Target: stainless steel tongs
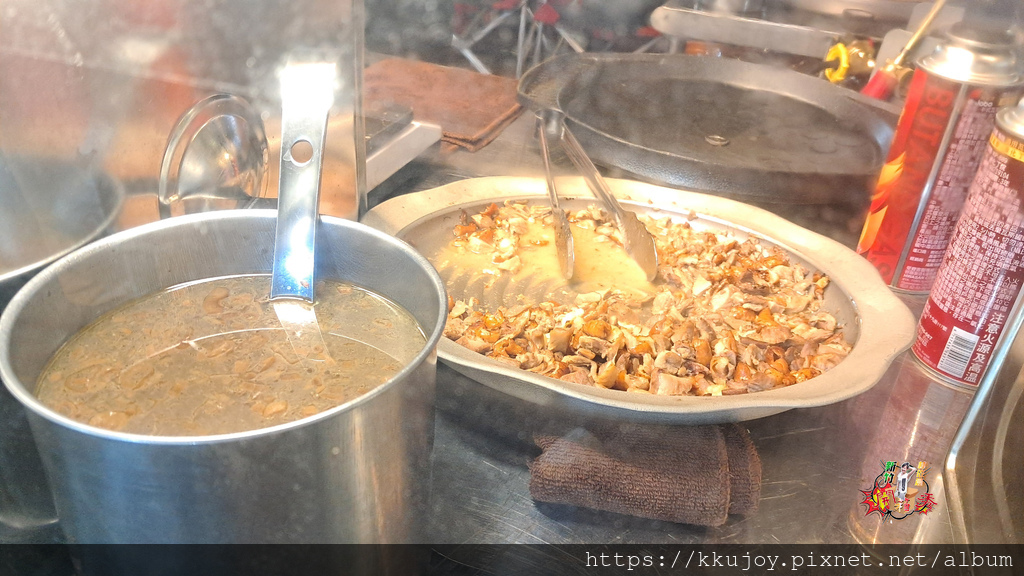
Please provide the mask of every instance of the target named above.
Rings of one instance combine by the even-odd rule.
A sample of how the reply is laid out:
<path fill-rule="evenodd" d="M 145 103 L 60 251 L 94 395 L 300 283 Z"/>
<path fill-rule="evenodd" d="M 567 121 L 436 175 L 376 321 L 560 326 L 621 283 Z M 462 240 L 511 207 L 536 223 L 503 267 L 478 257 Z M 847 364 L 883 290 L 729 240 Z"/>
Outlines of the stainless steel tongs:
<path fill-rule="evenodd" d="M 564 122 L 564 114 L 556 110 L 548 109 L 538 113 L 540 140 L 549 196 L 555 220 L 555 239 L 563 276 L 571 280 L 574 268 L 573 242 L 570 228 L 564 212 L 559 206 L 557 192 L 551 170 L 548 143 L 549 139 L 560 141 L 564 150 L 597 198 L 611 214 L 622 235 L 626 252 L 640 267 L 646 275 L 648 281 L 653 281 L 657 274 L 658 260 L 654 238 L 633 211 L 624 210 L 612 193 L 608 185 Z"/>

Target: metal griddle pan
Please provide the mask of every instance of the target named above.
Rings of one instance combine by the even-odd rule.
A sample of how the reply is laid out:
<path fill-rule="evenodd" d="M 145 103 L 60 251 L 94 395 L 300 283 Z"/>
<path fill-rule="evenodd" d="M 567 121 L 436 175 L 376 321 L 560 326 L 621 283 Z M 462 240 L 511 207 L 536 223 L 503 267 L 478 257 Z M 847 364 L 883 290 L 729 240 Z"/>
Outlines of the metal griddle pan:
<path fill-rule="evenodd" d="M 605 166 L 623 169 L 647 181 L 754 201 L 786 203 L 843 203 L 850 194 L 867 196 L 880 169 L 898 117 L 898 109 L 820 79 L 782 68 L 708 56 L 635 54 L 574 54 L 553 58 L 534 67 L 521 78 L 518 89 L 520 102 L 534 110 L 553 108 L 564 112 L 569 126 L 594 161 Z"/>

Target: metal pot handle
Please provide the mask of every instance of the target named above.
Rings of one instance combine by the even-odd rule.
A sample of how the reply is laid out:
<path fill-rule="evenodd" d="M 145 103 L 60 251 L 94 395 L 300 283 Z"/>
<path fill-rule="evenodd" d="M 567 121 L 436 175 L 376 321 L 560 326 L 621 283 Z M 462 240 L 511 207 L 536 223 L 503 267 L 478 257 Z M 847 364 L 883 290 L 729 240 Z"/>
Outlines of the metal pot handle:
<path fill-rule="evenodd" d="M 58 521 L 51 494 L 37 449 L 32 437 L 24 410 L 18 402 L 0 384 L 0 544 L 53 540 Z"/>
<path fill-rule="evenodd" d="M 176 215 L 220 209 L 246 208 L 258 198 L 265 196 L 267 188 L 268 142 L 262 118 L 245 99 L 228 94 L 214 94 L 196 103 L 180 117 L 169 137 L 162 161 L 158 189 L 159 210 L 161 219 Z"/>

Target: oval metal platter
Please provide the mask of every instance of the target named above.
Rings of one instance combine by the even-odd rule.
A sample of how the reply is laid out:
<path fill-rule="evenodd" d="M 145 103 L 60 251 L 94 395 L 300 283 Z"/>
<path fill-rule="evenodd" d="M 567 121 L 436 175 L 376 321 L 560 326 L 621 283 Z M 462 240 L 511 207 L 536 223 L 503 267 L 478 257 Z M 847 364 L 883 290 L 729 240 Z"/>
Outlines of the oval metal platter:
<path fill-rule="evenodd" d="M 910 309 L 888 289 L 872 265 L 847 247 L 761 209 L 729 199 L 626 180 L 609 179 L 611 187 L 626 209 L 660 218 L 669 217 L 689 220 L 695 229 L 728 230 L 740 239 L 753 236 L 786 250 L 794 260 L 828 275 L 832 282 L 825 294 L 824 308 L 833 314 L 844 328 L 845 338 L 854 345 L 849 355 L 833 369 L 813 379 L 787 387 L 740 395 L 703 397 L 679 397 L 636 394 L 569 383 L 511 367 L 442 338 L 438 351 L 440 358 L 457 371 L 488 386 L 527 401 L 614 418 L 684 424 L 706 424 L 751 420 L 791 409 L 828 405 L 865 392 L 882 378 L 893 359 L 911 345 L 917 323 Z M 485 278 L 439 257 L 440 250 L 452 240 L 452 229 L 463 210 L 470 212 L 511 199 L 545 203 L 546 183 L 541 178 L 489 177 L 459 181 L 434 189 L 399 196 L 380 204 L 365 215 L 363 222 L 407 241 L 432 261 L 446 281 L 450 295 L 458 300 L 476 296 L 485 308 L 530 299 L 537 302 L 554 292 L 567 291 L 555 272 L 541 271 L 518 280 Z M 576 210 L 595 203 L 580 178 L 567 178 L 557 181 L 564 208 Z"/>

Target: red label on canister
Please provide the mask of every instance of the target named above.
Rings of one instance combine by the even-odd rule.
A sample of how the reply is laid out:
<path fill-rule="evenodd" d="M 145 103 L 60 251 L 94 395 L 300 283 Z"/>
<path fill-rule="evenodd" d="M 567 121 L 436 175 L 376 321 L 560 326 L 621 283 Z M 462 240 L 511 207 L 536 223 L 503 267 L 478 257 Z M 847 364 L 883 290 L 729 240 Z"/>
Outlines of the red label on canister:
<path fill-rule="evenodd" d="M 1024 283 L 1024 146 L 1021 141 L 997 128 L 993 132 L 952 237 L 919 323 L 917 339 L 912 350 L 923 363 L 947 377 L 963 384 L 977 385 L 989 363 L 993 349 L 1008 320 L 1008 315 Z"/>
<path fill-rule="evenodd" d="M 972 87 L 937 76 L 921 68 L 915 71 L 897 131 L 879 178 L 857 250 L 873 263 L 887 283 L 906 291 L 927 292 L 931 286 L 985 147 L 985 140 L 995 124 L 995 113 L 1001 98 L 1001 89 Z"/>

